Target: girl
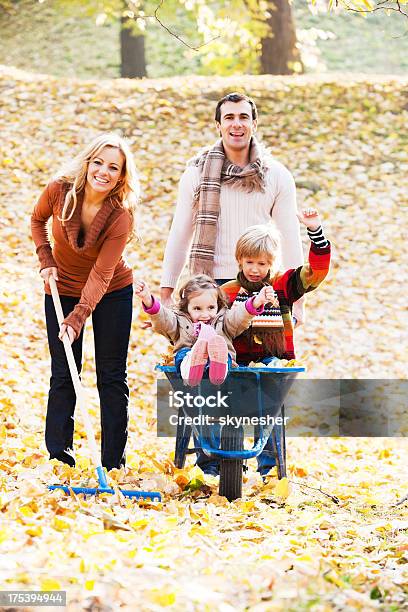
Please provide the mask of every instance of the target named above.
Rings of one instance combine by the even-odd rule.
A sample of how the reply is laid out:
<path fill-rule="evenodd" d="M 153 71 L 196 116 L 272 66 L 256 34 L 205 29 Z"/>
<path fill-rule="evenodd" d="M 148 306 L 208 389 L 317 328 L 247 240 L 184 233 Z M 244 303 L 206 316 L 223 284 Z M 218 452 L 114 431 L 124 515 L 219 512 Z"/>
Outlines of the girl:
<path fill-rule="evenodd" d="M 250 328 L 234 341 L 238 362 L 244 364 L 254 361 L 270 362 L 273 357 L 295 359 L 293 339 L 292 306 L 304 294 L 313 290 L 321 283 L 328 273 L 330 261 L 330 244 L 324 236 L 319 215 L 316 209 L 308 208 L 297 214 L 299 220 L 307 227 L 309 237 L 311 241 L 308 263 L 295 269 L 291 269 L 284 272 L 279 271 L 280 253 L 280 245 L 279 234 L 272 224 L 251 226 L 237 241 L 235 256 L 239 266 L 239 272 L 236 280 L 225 283 L 222 287 L 234 308 L 238 303 L 258 294 L 265 286 L 274 287 L 274 298 L 261 314 L 252 320 Z"/>
<path fill-rule="evenodd" d="M 258 295 L 242 302 L 233 310 L 228 310 L 226 298 L 216 282 L 206 275 L 197 275 L 190 278 L 180 290 L 177 309 L 171 309 L 164 306 L 153 296 L 145 282 L 141 280 L 135 282 L 135 293 L 142 301 L 144 310 L 151 316 L 153 328 L 171 341 L 174 346 L 175 364 L 184 381 L 192 387 L 200 383 L 206 366 L 209 365 L 209 379 L 212 384 L 219 385 L 223 383 L 227 374 L 228 367 L 235 358 L 235 351 L 231 340 L 242 333 L 248 326 L 253 316 L 262 313 L 264 304 L 274 296 L 272 287 L 263 287 Z"/>
<path fill-rule="evenodd" d="M 132 312 L 132 272 L 121 256 L 133 229 L 134 210 L 140 188 L 132 155 L 127 143 L 117 135 L 107 133 L 95 138 L 46 188 L 40 197 L 31 218 L 32 235 L 40 263 L 40 274 L 45 283 L 45 312 L 52 373 L 47 410 L 45 438 L 50 457 L 74 466 L 73 444 L 75 395 L 61 339 L 65 332 L 71 341 L 77 367 L 81 371 L 83 331 L 85 320 L 92 314 L 97 380 L 101 409 L 102 439 L 102 463 L 108 470 L 125 464 L 125 449 L 127 436 L 129 390 L 127 384 L 127 355 Z M 65 319 L 59 330 L 48 281 L 51 275 L 56 279 Z M 48 238 L 47 222 L 52 217 L 53 248 Z"/>

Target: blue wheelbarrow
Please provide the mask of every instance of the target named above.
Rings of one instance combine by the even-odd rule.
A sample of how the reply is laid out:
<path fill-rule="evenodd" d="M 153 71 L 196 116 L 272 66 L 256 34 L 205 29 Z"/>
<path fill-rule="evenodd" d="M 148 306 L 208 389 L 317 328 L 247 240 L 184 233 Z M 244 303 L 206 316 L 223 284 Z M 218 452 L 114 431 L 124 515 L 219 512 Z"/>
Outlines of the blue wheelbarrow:
<path fill-rule="evenodd" d="M 187 454 L 201 451 L 210 459 L 220 461 L 219 493 L 231 501 L 242 496 L 242 477 L 246 461 L 261 454 L 267 445 L 266 453 L 274 457 L 277 467 L 279 480 L 286 476 L 285 414 L 284 401 L 298 373 L 306 371 L 304 367 L 294 367 L 280 368 L 262 367 L 252 368 L 243 366 L 231 369 L 225 382 L 219 387 L 212 386 L 205 376 L 198 387 L 191 388 L 185 386 L 175 367 L 159 365 L 155 367 L 165 374 L 172 388 L 172 395 L 178 399 L 178 406 L 175 454 L 175 464 L 177 468 L 183 468 Z M 244 436 L 254 437 L 253 448 L 244 449 Z M 192 449 L 188 446 L 193 432 L 196 445 Z"/>

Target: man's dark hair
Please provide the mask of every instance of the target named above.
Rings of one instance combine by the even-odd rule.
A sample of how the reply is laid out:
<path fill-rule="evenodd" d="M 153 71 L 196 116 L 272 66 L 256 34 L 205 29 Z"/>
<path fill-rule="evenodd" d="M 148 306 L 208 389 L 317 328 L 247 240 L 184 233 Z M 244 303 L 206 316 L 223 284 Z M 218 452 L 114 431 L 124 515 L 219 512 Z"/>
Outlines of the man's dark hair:
<path fill-rule="evenodd" d="M 244 94 L 234 92 L 226 95 L 220 100 L 218 101 L 215 112 L 215 121 L 220 123 L 221 117 L 221 106 L 226 102 L 232 102 L 236 103 L 242 101 L 246 101 L 250 104 L 252 111 L 252 119 L 255 120 L 257 119 L 258 115 L 257 109 L 255 103 L 252 98 Z"/>

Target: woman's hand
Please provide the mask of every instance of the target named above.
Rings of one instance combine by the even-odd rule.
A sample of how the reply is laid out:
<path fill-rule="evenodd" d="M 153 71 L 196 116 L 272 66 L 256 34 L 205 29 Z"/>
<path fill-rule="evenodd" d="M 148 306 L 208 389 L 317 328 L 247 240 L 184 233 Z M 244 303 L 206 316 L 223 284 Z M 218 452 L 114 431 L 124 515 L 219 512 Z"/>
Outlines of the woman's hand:
<path fill-rule="evenodd" d="M 315 230 L 321 226 L 321 220 L 317 209 L 309 207 L 311 208 L 302 209 L 299 213 L 298 211 L 297 216 L 299 221 L 311 230 Z"/>
<path fill-rule="evenodd" d="M 253 300 L 253 306 L 257 309 L 269 302 L 273 306 L 275 307 L 279 305 L 279 301 L 273 288 L 271 285 L 268 285 L 263 287 L 256 297 Z"/>
<path fill-rule="evenodd" d="M 75 341 L 76 337 L 76 334 L 73 328 L 69 325 L 61 324 L 59 336 L 58 336 L 61 342 L 65 333 L 68 335 L 69 340 L 71 344 Z"/>
<path fill-rule="evenodd" d="M 134 283 L 134 290 L 135 294 L 141 299 L 146 308 L 151 308 L 153 304 L 152 296 L 149 288 L 147 284 L 142 280 L 136 280 Z"/>
<path fill-rule="evenodd" d="M 58 272 L 56 267 L 49 267 L 45 268 L 40 271 L 40 275 L 44 281 L 48 284 L 49 282 L 49 277 L 52 276 L 56 281 L 60 280 L 58 278 Z"/>

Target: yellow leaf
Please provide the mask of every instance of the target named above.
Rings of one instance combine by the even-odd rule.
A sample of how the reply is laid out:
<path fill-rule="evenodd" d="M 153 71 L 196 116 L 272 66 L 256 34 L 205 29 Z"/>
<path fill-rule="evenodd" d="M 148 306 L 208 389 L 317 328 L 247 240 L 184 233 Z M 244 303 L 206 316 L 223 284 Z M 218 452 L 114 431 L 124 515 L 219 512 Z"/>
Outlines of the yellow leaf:
<path fill-rule="evenodd" d="M 95 581 L 93 580 L 89 580 L 85 581 L 85 588 L 90 591 L 92 591 L 94 589 Z"/>
<path fill-rule="evenodd" d="M 23 516 L 27 517 L 31 517 L 35 514 L 34 513 L 30 506 L 28 505 L 24 506 L 19 507 L 19 511 Z"/>
<path fill-rule="evenodd" d="M 6 529 L 2 529 L 1 531 L 0 529 L 0 544 L 6 540 L 9 536 L 9 534 Z"/>
<path fill-rule="evenodd" d="M 54 579 L 50 578 L 46 578 L 41 581 L 40 588 L 43 591 L 61 590 L 61 583 L 58 581 Z"/>
<path fill-rule="evenodd" d="M 289 489 L 289 485 L 288 481 L 286 477 L 285 477 L 280 480 L 277 483 L 274 490 L 275 496 L 276 496 L 286 500 L 289 495 L 290 491 Z"/>
<path fill-rule="evenodd" d="M 91 464 L 90 459 L 87 457 L 81 456 L 83 457 L 78 457 L 76 460 L 76 462 L 81 471 L 85 471 L 85 470 L 89 469 L 89 468 Z"/>
<path fill-rule="evenodd" d="M 56 530 L 61 531 L 67 530 L 71 528 L 71 524 L 65 519 L 58 516 L 55 516 L 53 522 L 53 526 Z"/>
<path fill-rule="evenodd" d="M 254 509 L 255 503 L 254 501 L 240 501 L 242 502 L 238 502 L 238 505 L 241 510 L 246 513 L 251 511 Z"/>
<path fill-rule="evenodd" d="M 345 586 L 344 585 L 343 581 L 342 581 L 334 570 L 330 570 L 330 571 L 323 575 L 325 579 L 326 580 L 331 583 L 334 584 L 339 587 L 343 588 Z"/>
<path fill-rule="evenodd" d="M 164 607 L 169 606 L 174 604 L 176 600 L 176 596 L 174 592 L 170 591 L 156 589 L 152 589 L 149 593 L 149 597 L 152 602 Z"/>
<path fill-rule="evenodd" d="M 144 518 L 142 519 L 140 519 L 131 523 L 130 522 L 130 527 L 131 527 L 136 530 L 139 529 L 143 528 L 148 525 L 150 521 L 148 519 Z"/>
<path fill-rule="evenodd" d="M 308 554 L 303 554 L 305 555 L 298 556 L 296 557 L 296 561 L 309 563 L 313 562 L 313 561 L 312 557 Z"/>
<path fill-rule="evenodd" d="M 26 533 L 31 536 L 33 537 L 42 535 L 42 527 L 38 525 L 39 526 L 31 526 L 26 529 Z"/>

